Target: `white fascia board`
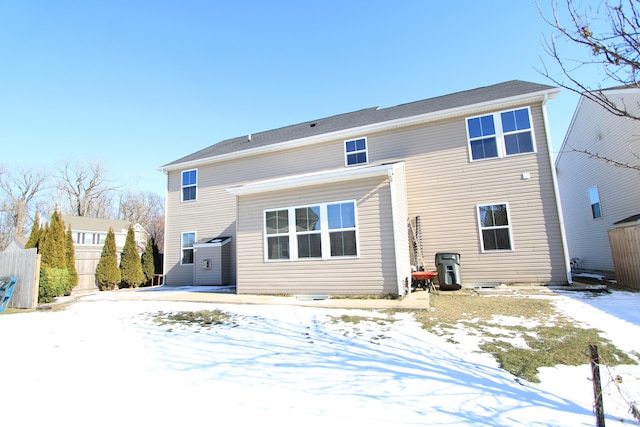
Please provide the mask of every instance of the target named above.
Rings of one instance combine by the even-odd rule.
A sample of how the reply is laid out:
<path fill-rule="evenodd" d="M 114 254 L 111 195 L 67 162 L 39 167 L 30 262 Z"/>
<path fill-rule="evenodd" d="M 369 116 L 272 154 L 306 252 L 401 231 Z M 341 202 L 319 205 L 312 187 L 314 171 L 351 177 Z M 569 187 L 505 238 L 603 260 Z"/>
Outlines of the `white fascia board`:
<path fill-rule="evenodd" d="M 345 139 L 370 133 L 405 127 L 462 115 L 474 115 L 482 111 L 507 108 L 511 106 L 526 103 L 541 102 L 547 99 L 554 99 L 560 91 L 559 87 L 554 89 L 546 90 L 495 100 L 412 116 L 366 125 L 280 143 L 271 144 L 260 147 L 190 161 L 159 168 L 159 170 L 165 173 L 176 170 L 184 170 L 202 165 L 244 157 L 283 150 L 335 140 Z"/>
<path fill-rule="evenodd" d="M 274 191 L 284 190 L 308 186 L 312 186 L 382 176 L 391 176 L 397 168 L 403 165 L 403 161 L 398 163 L 378 165 L 374 166 L 354 167 L 346 169 L 335 170 L 317 173 L 290 176 L 282 178 L 259 181 L 238 186 L 227 188 L 226 191 L 233 195 L 239 196 Z"/>

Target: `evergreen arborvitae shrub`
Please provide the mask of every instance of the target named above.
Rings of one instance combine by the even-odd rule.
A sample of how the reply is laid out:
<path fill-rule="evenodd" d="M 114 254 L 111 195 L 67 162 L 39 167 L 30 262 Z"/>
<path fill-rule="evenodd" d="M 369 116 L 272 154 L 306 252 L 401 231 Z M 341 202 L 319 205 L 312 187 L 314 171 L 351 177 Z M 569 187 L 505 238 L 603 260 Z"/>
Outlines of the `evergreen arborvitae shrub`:
<path fill-rule="evenodd" d="M 66 242 L 65 228 L 62 220 L 57 210 L 51 216 L 50 222 L 45 228 L 40 238 L 39 251 L 41 255 L 41 262 L 44 267 L 57 267 L 66 268 L 67 265 L 65 248 Z"/>
<path fill-rule="evenodd" d="M 66 266 L 69 273 L 69 279 L 68 288 L 65 294 L 70 294 L 71 290 L 78 285 L 79 277 L 76 269 L 75 262 L 75 248 L 73 240 L 71 227 L 69 225 L 66 235 L 65 243 Z"/>
<path fill-rule="evenodd" d="M 137 249 L 133 227 L 129 226 L 121 259 L 121 278 L 124 285 L 135 288 L 145 281 L 145 277 L 142 269 L 141 260 Z"/>
<path fill-rule="evenodd" d="M 38 294 L 38 303 L 48 303 L 53 302 L 55 297 L 64 295 L 69 279 L 69 273 L 67 269 L 63 267 L 47 267 L 43 266 L 40 270 L 40 276 Z"/>
<path fill-rule="evenodd" d="M 38 248 L 40 238 L 43 231 L 40 225 L 40 219 L 37 211 L 36 214 L 33 225 L 31 229 L 29 237 L 27 242 L 25 245 L 25 249 L 34 248 Z"/>
<path fill-rule="evenodd" d="M 118 265 L 115 241 L 115 236 L 113 230 L 110 228 L 107 234 L 100 259 L 96 268 L 95 279 L 100 290 L 109 290 L 117 288 L 121 280 L 121 274 Z"/>
<path fill-rule="evenodd" d="M 69 274 L 62 274 L 56 269 L 62 269 L 67 270 L 66 251 L 66 237 L 64 224 L 59 213 L 56 209 L 51 216 L 50 221 L 41 232 L 38 243 L 38 252 L 41 256 L 41 279 L 39 293 L 39 300 L 41 299 L 45 302 L 49 302 L 55 297 L 64 295 L 70 293 Z"/>
<path fill-rule="evenodd" d="M 147 283 L 153 284 L 153 280 L 155 272 L 154 253 L 154 243 L 153 238 L 149 238 L 147 241 L 144 254 L 142 256 L 142 267 L 145 278 Z"/>

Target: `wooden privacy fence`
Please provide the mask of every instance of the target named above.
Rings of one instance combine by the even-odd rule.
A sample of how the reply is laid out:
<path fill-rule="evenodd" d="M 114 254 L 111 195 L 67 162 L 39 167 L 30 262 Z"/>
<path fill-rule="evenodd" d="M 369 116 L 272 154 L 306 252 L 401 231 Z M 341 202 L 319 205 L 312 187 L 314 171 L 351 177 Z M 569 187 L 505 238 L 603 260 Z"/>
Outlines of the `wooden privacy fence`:
<path fill-rule="evenodd" d="M 0 252 L 0 277 L 16 277 L 18 280 L 13 294 L 7 307 L 31 309 L 37 306 L 39 281 L 40 257 L 37 253 L 36 248 L 21 250 L 4 252 Z"/>
<path fill-rule="evenodd" d="M 640 225 L 616 228 L 608 231 L 616 278 L 618 285 L 629 288 L 640 289 Z"/>

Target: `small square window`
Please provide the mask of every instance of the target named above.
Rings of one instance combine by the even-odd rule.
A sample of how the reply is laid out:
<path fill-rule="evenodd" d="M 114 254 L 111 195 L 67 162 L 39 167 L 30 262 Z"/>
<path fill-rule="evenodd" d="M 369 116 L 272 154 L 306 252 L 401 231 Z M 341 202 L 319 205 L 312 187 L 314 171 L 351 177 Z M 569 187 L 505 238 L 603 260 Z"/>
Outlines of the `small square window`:
<path fill-rule="evenodd" d="M 366 138 L 360 138 L 352 140 L 345 141 L 345 148 L 346 164 L 347 166 L 359 164 L 363 164 L 368 162 L 367 155 L 367 142 Z"/>

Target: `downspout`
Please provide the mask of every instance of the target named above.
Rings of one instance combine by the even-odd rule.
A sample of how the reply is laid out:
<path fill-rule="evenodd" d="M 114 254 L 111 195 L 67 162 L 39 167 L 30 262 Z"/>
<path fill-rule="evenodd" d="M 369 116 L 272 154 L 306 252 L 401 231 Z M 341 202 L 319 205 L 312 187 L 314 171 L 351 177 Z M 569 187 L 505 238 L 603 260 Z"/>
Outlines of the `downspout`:
<path fill-rule="evenodd" d="M 398 231 L 399 229 L 396 210 L 396 204 L 397 200 L 396 189 L 394 183 L 394 168 L 392 167 L 388 172 L 391 202 L 391 207 L 394 242 L 394 252 L 396 273 L 397 289 L 398 296 L 404 296 L 404 279 L 402 276 L 402 271 L 401 267 L 402 259 L 400 256 L 400 245 Z M 407 298 L 411 293 L 411 286 L 407 286 Z M 406 231 L 406 224 L 405 226 L 405 233 Z"/>
<path fill-rule="evenodd" d="M 546 107 L 546 104 L 548 100 L 548 94 L 545 93 L 543 102 L 542 103 L 542 111 L 545 127 L 545 134 L 547 141 L 547 145 L 553 186 L 557 212 L 559 220 L 562 247 L 563 251 L 566 276 L 568 284 L 573 284 L 571 273 L 569 252 L 568 250 L 564 220 L 560 196 L 557 179 L 557 175 L 553 159 L 552 142 L 549 129 L 549 125 Z"/>

